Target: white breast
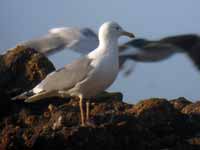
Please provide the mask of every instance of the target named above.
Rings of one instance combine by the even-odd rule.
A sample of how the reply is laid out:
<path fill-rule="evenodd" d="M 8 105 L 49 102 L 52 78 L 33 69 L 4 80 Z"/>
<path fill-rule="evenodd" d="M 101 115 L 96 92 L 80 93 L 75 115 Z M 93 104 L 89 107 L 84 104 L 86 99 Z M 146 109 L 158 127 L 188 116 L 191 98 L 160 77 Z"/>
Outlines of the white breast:
<path fill-rule="evenodd" d="M 101 82 L 99 82 L 99 85 L 102 85 L 102 88 L 107 88 L 115 79 L 118 73 L 118 67 L 119 69 L 118 62 L 118 58 L 116 58 L 108 55 L 103 57 L 99 60 L 95 60 L 97 61 L 92 62 L 92 65 L 96 66 L 96 68 L 94 72 L 93 72 L 95 80 L 101 80 Z"/>
<path fill-rule="evenodd" d="M 77 91 L 83 95 L 84 97 L 89 98 L 94 96 L 100 92 L 104 91 L 105 90 L 113 83 L 117 76 L 119 68 L 118 63 L 118 56 L 116 55 L 102 55 L 96 59 L 93 60 L 91 64 L 94 68 L 94 69 L 85 80 L 76 85 L 76 87 L 72 90 Z"/>

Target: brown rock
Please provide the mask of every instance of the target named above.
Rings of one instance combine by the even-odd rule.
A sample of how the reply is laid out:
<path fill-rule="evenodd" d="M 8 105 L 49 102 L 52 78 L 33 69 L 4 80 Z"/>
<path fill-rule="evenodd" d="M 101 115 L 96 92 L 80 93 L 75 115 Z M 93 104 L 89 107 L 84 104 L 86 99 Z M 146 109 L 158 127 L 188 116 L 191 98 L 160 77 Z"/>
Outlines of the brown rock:
<path fill-rule="evenodd" d="M 193 102 L 191 102 L 183 97 L 181 97 L 177 99 L 170 100 L 170 102 L 174 107 L 176 109 L 180 111 L 186 106 L 192 103 Z"/>
<path fill-rule="evenodd" d="M 2 117 L 11 113 L 20 111 L 21 107 L 24 107 L 21 105 L 16 105 L 15 102 L 11 101 L 10 98 L 22 93 L 23 92 L 31 89 L 36 85 L 43 79 L 44 79 L 46 75 L 53 71 L 55 69 L 52 63 L 42 54 L 41 54 L 34 50 L 29 48 L 25 48 L 22 46 L 17 46 L 17 47 L 13 49 L 8 51 L 4 55 L 0 55 L 0 98 L 1 96 L 0 103 L 1 108 L 0 111 L 0 121 Z"/>
<path fill-rule="evenodd" d="M 191 142 L 186 142 L 188 138 L 195 136 L 198 130 L 196 127 L 191 131 L 192 125 L 188 122 L 187 117 L 172 107 L 174 106 L 164 99 L 151 99 L 142 101 L 135 105 L 128 104 L 116 99 L 116 95 L 104 93 L 102 99 L 97 101 L 94 98 L 91 107 L 91 116 L 90 125 L 85 127 L 80 127 L 79 123 L 80 117 L 78 99 L 64 100 L 59 105 L 52 103 L 51 104 L 47 103 L 43 104 L 39 102 L 31 105 L 24 105 L 22 110 L 18 113 L 13 114 L 6 118 L 4 120 L 0 125 L 2 129 L 0 136 L 1 141 L 0 142 L 1 147 L 8 149 L 69 149 L 92 149 L 96 150 L 105 149 L 126 149 L 124 150 L 135 149 L 143 150 L 150 149 L 191 149 L 195 147 Z M 41 104 L 42 108 L 38 109 Z"/>
<path fill-rule="evenodd" d="M 194 137 L 189 139 L 188 138 L 188 142 L 193 145 L 198 145 L 200 148 L 200 137 Z"/>
<path fill-rule="evenodd" d="M 190 122 L 188 117 L 184 115 L 173 107 L 173 106 L 170 102 L 165 99 L 151 98 L 153 99 L 144 100 L 133 106 L 128 112 L 136 116 L 136 117 L 142 126 L 150 130 L 154 134 L 159 137 L 161 138 L 156 142 L 161 143 L 163 143 L 160 145 L 166 145 L 169 143 L 166 136 L 170 135 L 174 138 L 178 140 L 180 135 L 184 136 L 187 135 L 193 135 L 196 129 L 196 126 L 194 130 L 194 125 Z"/>
<path fill-rule="evenodd" d="M 191 114 L 196 115 L 200 115 L 200 101 L 193 103 L 188 105 L 182 109 L 182 112 L 186 114 L 193 115 Z"/>
<path fill-rule="evenodd" d="M 8 51 L 6 54 L 1 56 L 0 59 L 1 64 L 0 67 L 0 79 L 1 77 L 0 85 L 0 89 L 2 93 L 5 93 L 10 95 L 8 96 L 13 96 L 19 94 L 23 92 L 31 89 L 36 85 L 43 79 L 44 79 L 46 75 L 55 70 L 54 66 L 53 65 L 44 55 L 39 53 L 33 49 L 27 48 L 22 47 L 24 46 L 17 46 L 17 47 L 13 49 Z"/>
<path fill-rule="evenodd" d="M 138 103 L 132 107 L 129 111 L 129 112 L 134 114 L 137 117 L 144 120 L 148 120 L 150 124 L 154 122 L 158 123 L 158 121 L 162 122 L 163 121 L 171 120 L 172 118 L 176 117 L 178 113 L 177 112 L 170 103 L 165 99 L 153 98 L 151 99 L 143 100 Z"/>
<path fill-rule="evenodd" d="M 198 129 L 199 126 L 200 128 L 200 101 L 197 101 L 197 102 L 190 104 L 184 107 L 181 111 L 183 113 L 188 115 L 190 119 L 191 122 L 195 122 L 195 123 Z"/>

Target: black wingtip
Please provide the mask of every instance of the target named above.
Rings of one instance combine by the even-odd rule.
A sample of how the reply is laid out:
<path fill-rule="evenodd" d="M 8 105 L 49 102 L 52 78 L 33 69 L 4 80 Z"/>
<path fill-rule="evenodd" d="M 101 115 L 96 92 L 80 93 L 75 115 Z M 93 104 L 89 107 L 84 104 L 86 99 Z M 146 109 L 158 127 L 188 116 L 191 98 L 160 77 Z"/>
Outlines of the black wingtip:
<path fill-rule="evenodd" d="M 25 92 L 10 99 L 14 101 L 17 100 L 24 100 L 33 95 L 34 94 L 32 90 Z"/>

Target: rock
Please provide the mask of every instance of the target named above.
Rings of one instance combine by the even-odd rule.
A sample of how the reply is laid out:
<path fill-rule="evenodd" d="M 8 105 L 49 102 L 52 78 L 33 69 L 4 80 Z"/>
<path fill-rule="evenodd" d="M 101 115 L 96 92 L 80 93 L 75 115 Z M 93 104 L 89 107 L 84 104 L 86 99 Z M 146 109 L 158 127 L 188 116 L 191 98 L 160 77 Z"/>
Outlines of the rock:
<path fill-rule="evenodd" d="M 197 132 L 197 127 L 189 121 L 189 117 L 185 115 L 183 115 L 180 111 L 176 110 L 172 104 L 168 101 L 166 99 L 152 98 L 153 99 L 143 100 L 141 101 L 132 107 L 128 112 L 135 115 L 135 116 L 143 127 L 146 128 L 151 131 L 154 136 L 155 134 L 155 137 L 159 137 L 159 139 L 157 139 L 157 144 L 166 145 L 170 143 L 173 145 L 175 144 L 174 141 L 179 141 L 178 138 L 183 137 L 195 134 L 196 130 Z"/>
<path fill-rule="evenodd" d="M 4 93 L 1 93 L 0 91 L 0 122 L 2 118 L 10 113 L 12 109 L 13 104 L 9 97 L 9 96 Z"/>
<path fill-rule="evenodd" d="M 180 111 L 186 106 L 192 103 L 193 102 L 191 102 L 183 97 L 180 97 L 180 98 L 172 100 L 170 102 L 174 107 L 176 109 Z"/>
<path fill-rule="evenodd" d="M 192 138 L 197 137 L 197 132 L 200 128 L 190 129 L 193 128 L 193 123 L 189 122 L 187 116 L 174 108 L 170 102 L 164 99 L 150 99 L 144 100 L 135 105 L 125 103 L 121 100 L 116 98 L 118 94 L 110 93 L 103 93 L 103 95 L 98 95 L 103 98 L 98 100 L 93 99 L 91 106 L 91 125 L 84 127 L 80 127 L 79 123 L 80 117 L 78 99 L 65 100 L 57 100 L 47 101 L 44 103 L 39 102 L 34 104 L 24 105 L 18 113 L 14 113 L 4 118 L 0 125 L 1 129 L 0 138 L 0 147 L 7 149 L 76 149 L 92 149 L 96 150 L 105 149 L 126 149 L 124 150 L 133 149 L 145 150 L 149 149 L 196 149 L 197 145 L 197 142 L 192 142 Z"/>
<path fill-rule="evenodd" d="M 182 111 L 183 113 L 191 115 L 193 114 L 194 115 L 200 115 L 200 101 L 197 101 L 197 102 L 190 104 L 183 108 Z"/>
<path fill-rule="evenodd" d="M 141 101 L 132 107 L 129 111 L 129 112 L 134 114 L 135 116 L 139 118 L 143 121 L 145 122 L 148 121 L 148 124 L 151 124 L 160 122 L 160 124 L 165 123 L 171 120 L 177 118 L 179 114 L 178 113 L 170 103 L 165 99 L 151 98 L 153 99 L 143 100 Z"/>
<path fill-rule="evenodd" d="M 200 128 L 200 101 L 197 101 L 197 102 L 190 104 L 184 107 L 181 111 L 183 113 L 188 115 L 190 119 L 191 122 L 196 122 L 195 124 L 199 126 Z M 200 134 L 200 132 L 197 133 Z"/>
<path fill-rule="evenodd" d="M 14 113 L 16 113 L 20 111 L 23 104 L 18 105 L 17 103 L 11 101 L 10 98 L 22 93 L 23 92 L 31 89 L 36 85 L 43 79 L 44 79 L 47 74 L 51 72 L 55 69 L 52 63 L 42 54 L 41 54 L 34 50 L 29 48 L 25 48 L 22 46 L 17 46 L 17 47 L 11 50 L 7 51 L 4 55 L 0 55 L 0 98 L 1 96 L 0 103 L 0 121 L 3 116 Z"/>
<path fill-rule="evenodd" d="M 55 70 L 54 66 L 53 65 L 44 55 L 39 53 L 33 49 L 22 47 L 24 46 L 17 46 L 17 47 L 11 50 L 10 50 L 5 54 L 0 56 L 0 77 L 1 79 L 0 84 L 0 88 L 1 92 L 6 94 L 10 96 L 14 96 L 23 92 L 31 89 L 36 85 L 43 79 L 47 76 L 46 75 Z"/>
<path fill-rule="evenodd" d="M 190 143 L 192 146 L 193 144 L 193 147 L 197 148 L 195 149 L 200 149 L 200 137 L 195 137 L 191 138 L 187 140 L 189 144 Z"/>

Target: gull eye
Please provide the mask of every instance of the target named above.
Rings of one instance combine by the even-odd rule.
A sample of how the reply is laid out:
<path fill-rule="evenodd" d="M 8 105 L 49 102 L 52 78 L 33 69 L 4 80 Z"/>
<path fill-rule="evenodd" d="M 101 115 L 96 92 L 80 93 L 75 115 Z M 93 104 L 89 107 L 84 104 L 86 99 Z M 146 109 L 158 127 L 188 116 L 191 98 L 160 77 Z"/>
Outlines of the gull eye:
<path fill-rule="evenodd" d="M 116 30 L 119 31 L 120 29 L 120 27 L 116 27 Z"/>

